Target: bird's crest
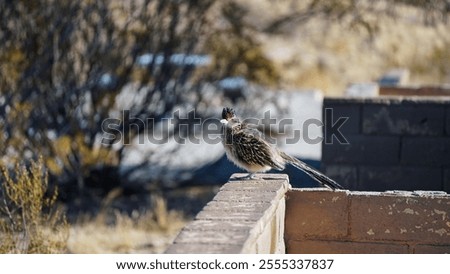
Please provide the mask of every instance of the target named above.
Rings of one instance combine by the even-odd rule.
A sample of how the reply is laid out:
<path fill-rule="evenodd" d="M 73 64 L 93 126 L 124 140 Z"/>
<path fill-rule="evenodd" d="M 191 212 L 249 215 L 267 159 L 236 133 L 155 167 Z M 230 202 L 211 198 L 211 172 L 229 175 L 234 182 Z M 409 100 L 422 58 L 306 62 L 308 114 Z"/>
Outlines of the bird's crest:
<path fill-rule="evenodd" d="M 233 109 L 231 108 L 225 107 L 224 109 L 223 107 L 222 115 L 222 119 L 224 119 L 228 121 L 230 119 L 234 117 L 235 117 L 235 113 Z"/>

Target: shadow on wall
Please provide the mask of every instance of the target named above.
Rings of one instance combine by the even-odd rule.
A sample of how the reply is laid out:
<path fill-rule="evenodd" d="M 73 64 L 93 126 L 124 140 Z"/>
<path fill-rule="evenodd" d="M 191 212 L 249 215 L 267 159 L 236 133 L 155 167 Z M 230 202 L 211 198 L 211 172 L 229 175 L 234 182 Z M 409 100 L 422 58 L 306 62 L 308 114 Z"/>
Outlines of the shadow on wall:
<path fill-rule="evenodd" d="M 183 182 L 183 185 L 210 185 L 219 184 L 221 185 L 227 182 L 231 174 L 245 172 L 237 167 L 227 159 L 227 158 L 224 154 L 220 159 L 212 164 L 203 167 L 197 170 L 192 178 L 187 181 Z M 285 170 L 281 171 L 272 170 L 268 173 L 282 174 L 286 174 L 289 176 L 290 182 L 293 187 L 319 187 L 320 185 L 303 172 L 292 166 L 288 165 Z M 305 159 L 300 159 L 314 168 L 319 169 L 320 167 L 320 161 Z"/>
<path fill-rule="evenodd" d="M 329 98 L 324 100 L 324 108 L 331 108 L 335 117 L 348 117 L 346 124 L 342 126 L 341 131 L 350 144 L 339 144 L 336 140 L 331 144 L 323 144 L 322 151 L 322 168 L 326 174 L 351 190 L 383 191 L 388 190 L 436 190 L 450 192 L 450 99 L 446 97 L 379 97 L 362 99 L 350 98 Z"/>

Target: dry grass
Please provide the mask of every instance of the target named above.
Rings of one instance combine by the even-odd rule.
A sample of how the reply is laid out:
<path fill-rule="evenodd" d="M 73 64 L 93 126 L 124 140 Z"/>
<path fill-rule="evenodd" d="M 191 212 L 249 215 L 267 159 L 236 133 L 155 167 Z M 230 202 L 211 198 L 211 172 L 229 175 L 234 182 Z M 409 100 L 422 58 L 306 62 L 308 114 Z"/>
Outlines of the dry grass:
<path fill-rule="evenodd" d="M 70 236 L 68 242 L 68 249 L 70 253 L 84 254 L 101 253 L 162 253 L 173 240 L 180 230 L 187 222 L 180 212 L 168 211 L 165 200 L 160 197 L 156 197 L 153 210 L 142 213 L 135 211 L 130 215 L 126 213 L 121 213 L 115 210 L 112 214 L 105 208 L 96 217 L 83 216 L 74 224 L 70 227 Z"/>

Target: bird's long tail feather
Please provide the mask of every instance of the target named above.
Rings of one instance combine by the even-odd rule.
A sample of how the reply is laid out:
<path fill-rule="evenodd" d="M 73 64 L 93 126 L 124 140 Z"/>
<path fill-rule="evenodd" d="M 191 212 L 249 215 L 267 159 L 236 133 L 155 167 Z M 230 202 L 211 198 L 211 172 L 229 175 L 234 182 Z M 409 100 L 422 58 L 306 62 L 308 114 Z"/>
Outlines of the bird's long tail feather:
<path fill-rule="evenodd" d="M 309 176 L 318 182 L 322 185 L 332 189 L 343 189 L 343 187 L 339 184 L 330 178 L 303 162 L 285 153 L 280 151 L 280 154 L 282 158 L 292 165 L 303 171 Z"/>

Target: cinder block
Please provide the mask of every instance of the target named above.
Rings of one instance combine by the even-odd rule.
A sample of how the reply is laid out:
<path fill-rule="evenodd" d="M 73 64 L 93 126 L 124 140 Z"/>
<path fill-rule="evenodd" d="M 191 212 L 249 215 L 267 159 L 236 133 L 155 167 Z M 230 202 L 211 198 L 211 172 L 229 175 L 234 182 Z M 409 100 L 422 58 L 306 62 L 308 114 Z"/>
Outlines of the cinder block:
<path fill-rule="evenodd" d="M 232 245 L 228 244 L 224 245 L 212 244 L 194 244 L 190 243 L 188 244 L 179 243 L 175 244 L 171 244 L 165 252 L 167 254 L 236 254 L 241 252 L 242 245 Z"/>
<path fill-rule="evenodd" d="M 271 229 L 271 253 L 280 254 L 284 254 L 286 251 L 284 238 L 285 226 L 286 199 L 279 200 L 280 201 L 274 217 L 271 221 L 270 225 Z"/>
<path fill-rule="evenodd" d="M 407 190 L 411 191 L 416 190 L 442 190 L 442 172 L 440 168 L 426 167 L 391 166 L 360 166 L 358 169 L 359 178 L 358 179 L 358 185 L 357 189 L 362 190 L 374 191 L 397 190 Z"/>
<path fill-rule="evenodd" d="M 414 253 L 419 254 L 449 254 L 450 252 L 450 245 L 423 245 L 419 244 L 414 247 Z"/>
<path fill-rule="evenodd" d="M 416 166 L 433 166 L 437 167 L 442 166 L 450 166 L 450 137 L 406 137 L 402 139 L 401 156 L 401 163 L 405 165 Z"/>
<path fill-rule="evenodd" d="M 285 239 L 306 239 L 310 237 L 317 237 L 340 238 L 346 237 L 348 233 L 348 228 L 347 191 L 332 191 L 316 189 L 295 189 L 287 192 L 286 205 Z"/>
<path fill-rule="evenodd" d="M 445 122 L 446 134 L 448 136 L 450 136 L 450 107 L 447 107 L 446 110 L 446 124 Z"/>
<path fill-rule="evenodd" d="M 263 177 L 270 174 L 257 174 L 257 176 L 261 176 L 262 178 L 267 178 L 269 179 L 255 180 L 234 180 L 230 181 L 222 186 L 219 191 L 254 191 L 263 192 L 267 191 L 271 192 L 276 191 L 284 191 L 287 189 L 289 180 L 287 179 L 283 180 L 277 179 L 273 179 L 271 175 L 271 177 Z"/>
<path fill-rule="evenodd" d="M 333 179 L 341 185 L 346 189 L 353 190 L 358 190 L 357 187 L 358 178 L 357 177 L 357 167 L 350 165 L 330 164 L 322 165 L 322 169 L 326 175 Z"/>
<path fill-rule="evenodd" d="M 344 241 L 318 240 L 307 240 L 301 241 L 291 240 L 287 242 L 287 253 L 290 254 L 400 254 L 409 253 L 408 245 L 404 243 L 374 243 L 366 242 Z"/>
<path fill-rule="evenodd" d="M 349 143 L 350 144 L 340 144 L 336 143 L 332 144 L 323 144 L 322 149 L 322 161 L 326 164 L 375 164 L 373 165 L 382 164 L 387 165 L 399 163 L 400 138 L 396 136 L 374 136 L 352 135 L 346 137 Z"/>
<path fill-rule="evenodd" d="M 223 220 L 232 221 L 232 220 L 237 221 L 258 221 L 264 214 L 264 212 L 259 211 L 230 211 L 225 209 L 223 210 L 203 210 L 196 215 L 195 220 L 215 220 L 219 222 Z"/>
<path fill-rule="evenodd" d="M 323 107 L 324 111 L 322 118 L 324 125 L 332 126 L 336 122 L 341 118 L 347 119 L 346 120 L 339 129 L 342 134 L 347 135 L 353 135 L 361 133 L 361 121 L 360 117 L 361 109 L 361 105 L 359 104 L 347 103 L 349 104 L 336 104 L 329 100 L 325 99 Z M 330 109 L 332 112 L 332 120 L 326 120 L 325 109 Z M 331 132 L 325 132 L 329 134 Z"/>
<path fill-rule="evenodd" d="M 225 231 L 225 230 L 230 231 L 247 231 L 254 227 L 255 223 L 254 221 L 238 220 L 224 220 L 216 221 L 218 220 L 198 219 L 200 220 L 195 220 L 191 222 L 182 229 L 187 230 L 198 230 Z"/>
<path fill-rule="evenodd" d="M 272 200 L 278 196 L 278 192 L 274 191 L 274 192 L 265 191 L 267 192 L 251 191 L 219 191 L 213 199 L 213 201 L 228 201 L 244 203 L 253 203 L 266 202 L 270 203 Z"/>
<path fill-rule="evenodd" d="M 386 104 L 369 104 L 363 106 L 362 115 L 362 131 L 364 134 L 383 135 L 415 135 L 440 136 L 444 134 L 445 115 L 444 104 L 422 103 L 418 100 L 415 104 L 409 101 L 394 105 Z"/>
<path fill-rule="evenodd" d="M 238 174 L 233 174 L 228 182 L 220 188 L 220 192 L 227 191 L 246 191 L 269 192 L 277 192 L 277 194 L 282 195 L 291 187 L 289 183 L 289 178 L 287 174 L 265 173 L 260 173 L 253 175 L 257 178 L 249 181 L 247 177 L 249 175 L 246 173 L 236 173 Z"/>
<path fill-rule="evenodd" d="M 261 254 L 276 253 L 280 254 L 285 252 L 284 237 L 285 208 L 285 199 L 280 199 L 278 203 L 272 206 L 271 210 L 266 211 L 266 213 L 253 227 L 243 246 L 241 253 L 256 253 Z"/>
<path fill-rule="evenodd" d="M 240 179 L 246 174 L 236 174 L 231 177 L 230 181 L 222 187 L 217 195 L 197 215 L 194 220 L 184 228 L 176 238 L 173 245 L 168 249 L 167 253 L 257 253 L 281 253 L 285 250 L 282 236 L 284 231 L 285 193 L 290 187 L 287 175 L 283 174 L 268 174 L 258 175 L 260 179 L 250 181 Z"/>
<path fill-rule="evenodd" d="M 257 182 L 258 180 L 262 180 L 262 181 L 266 180 L 274 182 L 275 181 L 283 182 L 285 183 L 289 183 L 289 179 L 288 175 L 284 174 L 264 173 L 260 174 L 255 174 L 257 180 L 253 180 L 253 182 Z M 247 178 L 244 178 L 249 174 L 247 173 L 234 173 L 230 178 L 230 180 L 226 184 L 230 184 L 242 182 L 249 182 Z"/>
<path fill-rule="evenodd" d="M 443 192 L 444 191 L 448 193 L 450 193 L 450 168 L 445 168 L 447 169 L 444 169 L 443 188 Z"/>
<path fill-rule="evenodd" d="M 232 230 L 224 230 L 220 231 L 212 230 L 187 230 L 183 229 L 173 242 L 179 244 L 184 244 L 188 243 L 197 244 L 206 244 L 237 245 L 241 244 L 247 240 L 249 234 L 249 230 L 238 230 L 240 231 Z"/>
<path fill-rule="evenodd" d="M 450 244 L 450 195 L 427 195 L 423 194 L 419 196 L 412 193 L 364 193 L 352 192 L 349 199 L 351 200 L 350 213 L 351 239 L 358 241 L 377 241 L 381 240 L 386 241 L 411 241 L 420 243 L 435 244 Z"/>
<path fill-rule="evenodd" d="M 244 203 L 229 201 L 217 201 L 213 200 L 208 203 L 201 211 L 218 211 L 230 213 L 237 212 L 245 212 L 249 213 L 254 212 L 259 212 L 261 213 L 268 209 L 272 204 L 268 202 L 256 202 Z"/>

